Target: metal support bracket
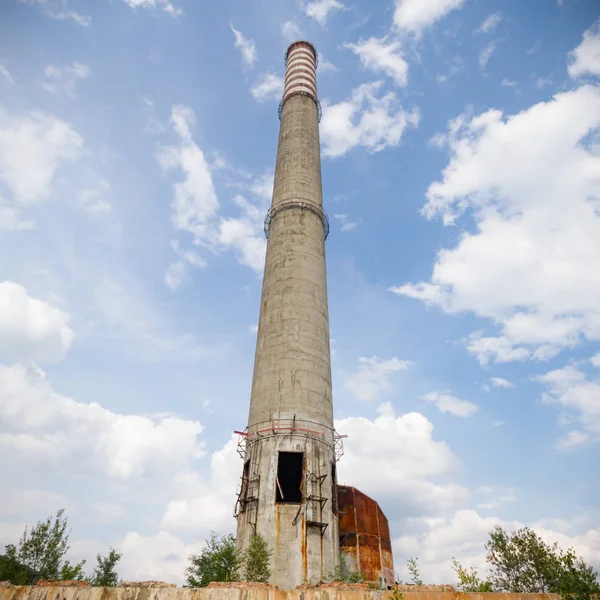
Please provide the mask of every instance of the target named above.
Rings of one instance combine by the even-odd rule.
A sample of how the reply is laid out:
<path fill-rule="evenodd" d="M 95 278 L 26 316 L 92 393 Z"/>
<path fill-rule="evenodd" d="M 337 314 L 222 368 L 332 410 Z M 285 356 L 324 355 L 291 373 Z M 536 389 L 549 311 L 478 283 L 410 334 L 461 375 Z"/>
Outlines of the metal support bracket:
<path fill-rule="evenodd" d="M 265 218 L 264 225 L 264 230 L 266 238 L 268 239 L 270 226 L 272 219 L 279 213 L 289 209 L 298 208 L 312 212 L 317 215 L 322 222 L 324 227 L 324 239 L 326 240 L 329 234 L 330 228 L 328 216 L 322 207 L 308 200 L 289 200 L 277 204 L 269 209 Z"/>

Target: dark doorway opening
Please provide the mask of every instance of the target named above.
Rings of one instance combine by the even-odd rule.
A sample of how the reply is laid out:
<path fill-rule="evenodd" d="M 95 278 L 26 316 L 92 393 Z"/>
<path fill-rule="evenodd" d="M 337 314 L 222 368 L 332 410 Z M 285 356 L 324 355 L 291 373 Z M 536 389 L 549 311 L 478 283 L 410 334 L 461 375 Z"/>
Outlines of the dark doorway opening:
<path fill-rule="evenodd" d="M 248 492 L 249 479 L 250 467 L 250 460 L 247 460 L 244 464 L 242 479 L 240 494 L 240 499 L 242 510 L 245 510 Z"/>
<path fill-rule="evenodd" d="M 276 503 L 301 503 L 303 499 L 302 490 L 303 468 L 303 453 L 299 452 L 279 452 L 276 485 Z"/>
<path fill-rule="evenodd" d="M 336 470 L 336 466 L 335 462 L 331 462 L 331 476 L 332 498 L 332 510 L 334 515 L 338 515 L 338 508 L 337 489 Z"/>

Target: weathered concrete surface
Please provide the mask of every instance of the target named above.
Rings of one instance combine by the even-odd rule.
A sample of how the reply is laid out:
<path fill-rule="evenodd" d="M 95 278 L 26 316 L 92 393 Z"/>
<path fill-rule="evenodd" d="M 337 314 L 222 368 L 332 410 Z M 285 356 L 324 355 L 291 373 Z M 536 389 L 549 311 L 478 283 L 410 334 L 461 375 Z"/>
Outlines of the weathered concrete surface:
<path fill-rule="evenodd" d="M 295 590 L 289 591 L 257 587 L 211 588 L 194 589 L 188 588 L 148 588 L 140 587 L 116 588 L 40 587 L 20 586 L 0 587 L 0 600 L 371 600 L 389 600 L 393 592 L 332 588 Z M 403 592 L 403 600 L 561 600 L 558 594 L 515 594 L 442 592 L 422 591 L 420 592 Z"/>
<path fill-rule="evenodd" d="M 316 55 L 309 44 L 299 43 L 290 46 L 286 75 L 286 93 L 282 111 L 259 321 L 242 482 L 236 510 L 238 547 L 244 551 L 254 530 L 264 537 L 272 552 L 272 582 L 280 588 L 292 589 L 301 584 L 319 582 L 335 569 L 339 554 L 338 520 L 335 511 L 335 460 L 325 248 L 325 228 L 323 220 L 318 112 L 316 100 Z M 302 478 L 302 502 L 295 504 L 276 501 L 279 452 L 300 452 L 304 454 Z"/>

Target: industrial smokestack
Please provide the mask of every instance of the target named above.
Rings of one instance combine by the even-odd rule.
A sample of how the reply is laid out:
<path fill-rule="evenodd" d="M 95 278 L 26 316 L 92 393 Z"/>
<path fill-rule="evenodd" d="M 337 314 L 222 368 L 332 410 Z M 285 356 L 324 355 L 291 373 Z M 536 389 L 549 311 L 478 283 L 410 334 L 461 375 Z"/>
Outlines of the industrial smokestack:
<path fill-rule="evenodd" d="M 245 459 L 236 507 L 238 548 L 245 549 L 253 532 L 263 535 L 272 551 L 272 583 L 289 590 L 303 583 L 318 583 L 338 564 L 339 548 L 336 484 L 336 450 L 342 446 L 333 428 L 333 417 L 325 249 L 329 226 L 322 204 L 319 128 L 320 109 L 316 81 L 317 54 L 313 45 L 303 40 L 291 44 L 285 55 L 286 71 L 283 98 L 279 109 L 280 129 L 272 204 L 265 221 L 265 232 L 268 238 L 248 425 L 240 437 L 240 453 Z"/>

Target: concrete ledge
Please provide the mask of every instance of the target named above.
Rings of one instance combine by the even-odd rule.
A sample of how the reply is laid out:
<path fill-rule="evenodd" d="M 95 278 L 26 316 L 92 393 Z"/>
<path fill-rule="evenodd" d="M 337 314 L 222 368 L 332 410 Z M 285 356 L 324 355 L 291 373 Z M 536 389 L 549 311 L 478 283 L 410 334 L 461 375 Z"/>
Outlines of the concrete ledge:
<path fill-rule="evenodd" d="M 388 600 L 393 592 L 358 589 L 348 589 L 352 586 L 320 588 L 287 591 L 264 587 L 257 587 L 247 584 L 237 587 L 189 588 L 128 587 L 108 588 L 95 587 L 33 586 L 0 586 L 0 600 L 372 600 Z M 558 594 L 526 594 L 472 593 L 429 591 L 402 591 L 404 600 L 562 600 Z"/>

